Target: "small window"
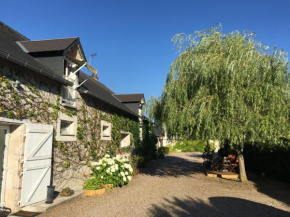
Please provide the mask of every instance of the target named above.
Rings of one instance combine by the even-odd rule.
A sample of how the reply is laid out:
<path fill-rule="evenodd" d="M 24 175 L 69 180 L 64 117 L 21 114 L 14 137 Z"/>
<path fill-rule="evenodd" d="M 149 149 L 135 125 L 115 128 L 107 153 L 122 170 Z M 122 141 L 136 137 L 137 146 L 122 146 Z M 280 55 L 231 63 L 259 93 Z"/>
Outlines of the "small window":
<path fill-rule="evenodd" d="M 58 141 L 76 141 L 77 123 L 77 116 L 72 116 L 72 117 L 60 112 L 59 114 L 58 123 L 57 121 L 56 139 Z"/>
<path fill-rule="evenodd" d="M 73 122 L 61 120 L 60 127 L 60 134 L 63 135 L 72 135 L 74 134 L 73 123 Z"/>
<path fill-rule="evenodd" d="M 109 126 L 105 126 L 104 124 L 102 131 L 103 131 L 103 136 L 106 137 L 110 137 L 110 133 L 111 135 L 110 130 Z"/>
<path fill-rule="evenodd" d="M 76 107 L 76 91 L 73 87 L 67 86 L 63 86 L 62 89 L 62 98 L 61 103 L 66 106 L 75 107 Z"/>
<path fill-rule="evenodd" d="M 121 131 L 121 145 L 120 143 L 121 147 L 121 148 L 130 146 L 130 132 L 127 132 Z"/>
<path fill-rule="evenodd" d="M 74 63 L 67 60 L 65 60 L 64 67 L 64 74 L 67 79 L 71 74 L 73 72 L 77 69 L 77 65 Z"/>
<path fill-rule="evenodd" d="M 101 121 L 101 139 L 104 140 L 111 140 L 111 123 L 105 122 L 106 121 Z"/>

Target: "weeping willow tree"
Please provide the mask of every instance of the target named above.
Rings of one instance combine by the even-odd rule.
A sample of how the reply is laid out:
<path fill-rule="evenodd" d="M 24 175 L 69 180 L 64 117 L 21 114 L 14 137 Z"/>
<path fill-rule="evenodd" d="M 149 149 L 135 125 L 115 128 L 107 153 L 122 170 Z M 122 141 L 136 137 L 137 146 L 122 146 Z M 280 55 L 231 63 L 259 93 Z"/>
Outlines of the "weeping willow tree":
<path fill-rule="evenodd" d="M 223 145 L 226 141 L 233 146 L 238 147 L 238 153 L 240 169 L 240 177 L 242 182 L 247 180 L 244 163 L 243 152 L 243 146 L 248 143 L 271 144 L 281 144 L 281 137 L 289 137 L 289 66 L 286 52 L 274 48 L 271 52 L 268 47 L 256 41 L 253 33 L 246 31 L 242 33 L 237 31 L 227 34 L 223 34 L 220 26 L 204 31 L 199 31 L 192 35 L 178 34 L 174 36 L 173 40 L 180 53 L 176 60 L 172 63 L 161 98 L 162 120 L 165 125 L 169 135 L 189 139 L 218 139 Z"/>
<path fill-rule="evenodd" d="M 161 124 L 161 116 L 162 112 L 161 107 L 160 100 L 161 99 L 150 96 L 145 105 L 144 110 L 145 115 L 149 118 L 150 121 L 155 123 L 156 125 Z"/>

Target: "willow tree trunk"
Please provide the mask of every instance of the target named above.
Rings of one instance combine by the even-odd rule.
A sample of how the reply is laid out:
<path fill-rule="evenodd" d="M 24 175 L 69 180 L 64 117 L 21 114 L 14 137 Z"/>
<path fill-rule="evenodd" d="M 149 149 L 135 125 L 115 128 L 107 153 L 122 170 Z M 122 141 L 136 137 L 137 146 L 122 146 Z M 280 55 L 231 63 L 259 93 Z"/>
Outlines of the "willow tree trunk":
<path fill-rule="evenodd" d="M 238 155 L 239 168 L 240 178 L 241 182 L 246 182 L 248 181 L 245 168 L 244 157 L 242 152 L 239 152 Z"/>

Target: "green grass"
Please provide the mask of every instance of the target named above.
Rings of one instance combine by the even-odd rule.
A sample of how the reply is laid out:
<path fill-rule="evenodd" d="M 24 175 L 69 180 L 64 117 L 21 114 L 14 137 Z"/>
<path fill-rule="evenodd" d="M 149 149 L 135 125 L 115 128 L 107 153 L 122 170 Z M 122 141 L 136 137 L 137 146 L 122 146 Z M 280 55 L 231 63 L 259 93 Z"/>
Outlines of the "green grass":
<path fill-rule="evenodd" d="M 172 146 L 171 144 L 169 147 L 169 151 L 170 153 L 179 152 L 204 152 L 204 149 L 206 145 L 206 141 L 200 140 L 183 140 L 178 142 L 174 145 Z"/>

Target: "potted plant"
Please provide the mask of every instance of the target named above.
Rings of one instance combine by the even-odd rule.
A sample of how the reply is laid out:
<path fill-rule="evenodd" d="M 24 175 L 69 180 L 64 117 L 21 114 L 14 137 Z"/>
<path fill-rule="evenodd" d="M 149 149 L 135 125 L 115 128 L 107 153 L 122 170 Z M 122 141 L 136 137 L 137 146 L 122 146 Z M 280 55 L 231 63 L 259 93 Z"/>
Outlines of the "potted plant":
<path fill-rule="evenodd" d="M 103 184 L 98 180 L 99 179 L 94 178 L 86 180 L 83 186 L 84 190 L 84 195 L 85 197 L 89 197 L 103 195 L 105 193 L 106 189 L 105 189 Z"/>

